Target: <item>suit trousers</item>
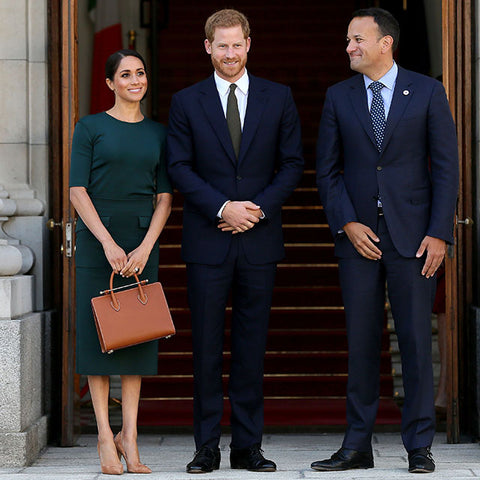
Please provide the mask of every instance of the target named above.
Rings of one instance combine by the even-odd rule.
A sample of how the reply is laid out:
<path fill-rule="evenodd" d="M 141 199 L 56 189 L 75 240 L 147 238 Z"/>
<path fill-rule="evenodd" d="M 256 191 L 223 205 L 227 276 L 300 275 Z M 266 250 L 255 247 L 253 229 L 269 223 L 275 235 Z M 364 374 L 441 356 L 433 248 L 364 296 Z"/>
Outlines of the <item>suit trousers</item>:
<path fill-rule="evenodd" d="M 194 370 L 194 436 L 197 449 L 204 445 L 214 448 L 218 445 L 221 433 L 220 423 L 222 418 L 224 393 L 222 376 L 225 329 L 225 313 L 228 299 L 231 293 L 232 310 L 231 325 L 231 357 L 228 387 L 228 392 L 231 408 L 231 418 L 232 448 L 244 448 L 261 443 L 263 431 L 263 381 L 264 363 L 268 326 L 276 269 L 276 263 L 257 265 L 249 264 L 242 249 L 242 236 L 247 233 L 233 235 L 229 252 L 225 262 L 219 265 L 187 263 L 188 294 L 192 323 Z"/>
<path fill-rule="evenodd" d="M 432 445 L 435 427 L 434 395 L 431 346 L 431 315 L 436 285 L 435 277 L 428 279 L 420 274 L 426 258 L 406 258 L 399 255 L 390 237 L 384 217 L 380 215 L 377 234 L 380 239 L 379 247 L 382 252 L 382 258 L 376 262 L 359 256 L 355 258 L 340 258 L 339 271 L 346 316 L 349 356 L 347 395 L 347 428 L 343 443 L 343 447 L 360 451 L 371 451 L 371 437 L 376 417 L 379 399 L 381 339 L 384 322 L 385 286 L 386 284 L 400 350 L 405 400 L 402 412 L 402 440 L 407 451 Z"/>

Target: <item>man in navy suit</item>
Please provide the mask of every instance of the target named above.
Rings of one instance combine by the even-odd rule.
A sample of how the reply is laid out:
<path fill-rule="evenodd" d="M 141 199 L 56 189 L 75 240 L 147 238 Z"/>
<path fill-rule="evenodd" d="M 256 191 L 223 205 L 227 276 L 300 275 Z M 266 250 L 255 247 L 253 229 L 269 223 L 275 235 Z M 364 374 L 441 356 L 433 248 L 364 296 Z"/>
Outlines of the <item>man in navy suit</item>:
<path fill-rule="evenodd" d="M 399 36 L 399 25 L 390 13 L 377 7 L 356 11 L 348 27 L 347 48 L 351 68 L 360 74 L 328 88 L 321 120 L 317 149 L 317 182 L 322 202 L 334 237 L 345 310 L 349 348 L 349 372 L 347 390 L 347 429 L 341 449 L 329 459 L 312 463 L 312 468 L 321 471 L 374 467 L 371 440 L 379 399 L 379 372 L 386 283 L 401 353 L 405 400 L 402 413 L 402 439 L 408 454 L 410 472 L 433 472 L 435 467 L 430 451 L 435 429 L 431 343 L 431 311 L 435 290 L 435 273 L 444 258 L 446 243 L 453 243 L 453 226 L 458 184 L 458 157 L 455 129 L 443 86 L 436 80 L 401 68 L 392 60 Z"/>
<path fill-rule="evenodd" d="M 230 293 L 232 304 L 231 335 L 231 356 L 228 391 L 231 408 L 231 467 L 259 471 L 276 471 L 276 463 L 263 457 L 261 447 L 263 427 L 263 365 L 276 264 L 284 255 L 281 207 L 298 183 L 303 171 L 300 124 L 290 88 L 249 75 L 245 67 L 250 46 L 249 27 L 246 17 L 238 11 L 228 9 L 215 12 L 206 22 L 205 50 L 211 57 L 215 72 L 211 77 L 174 95 L 171 102 L 168 139 L 168 170 L 174 184 L 184 196 L 182 254 L 187 266 L 189 304 L 192 318 L 194 369 L 194 433 L 197 452 L 187 467 L 188 473 L 204 473 L 219 468 L 220 458 L 219 444 L 223 406 L 222 361 L 227 300 Z"/>

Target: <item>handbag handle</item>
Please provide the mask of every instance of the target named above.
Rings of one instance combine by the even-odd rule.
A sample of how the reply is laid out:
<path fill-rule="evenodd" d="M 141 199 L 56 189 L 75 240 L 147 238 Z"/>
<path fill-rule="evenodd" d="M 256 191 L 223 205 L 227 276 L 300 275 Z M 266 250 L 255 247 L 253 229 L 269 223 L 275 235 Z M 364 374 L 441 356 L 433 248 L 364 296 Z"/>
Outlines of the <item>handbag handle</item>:
<path fill-rule="evenodd" d="M 115 271 L 112 271 L 110 279 L 110 289 L 100 293 L 105 294 L 110 293 L 111 297 L 111 305 L 114 310 L 119 311 L 120 309 L 120 304 L 114 292 L 113 284 L 113 280 L 115 275 Z M 133 274 L 136 280 L 136 283 L 130 285 L 137 285 L 139 292 L 137 297 L 140 302 L 145 305 L 148 300 L 148 298 L 143 289 L 142 286 L 148 282 L 145 280 L 140 281 L 136 273 Z"/>

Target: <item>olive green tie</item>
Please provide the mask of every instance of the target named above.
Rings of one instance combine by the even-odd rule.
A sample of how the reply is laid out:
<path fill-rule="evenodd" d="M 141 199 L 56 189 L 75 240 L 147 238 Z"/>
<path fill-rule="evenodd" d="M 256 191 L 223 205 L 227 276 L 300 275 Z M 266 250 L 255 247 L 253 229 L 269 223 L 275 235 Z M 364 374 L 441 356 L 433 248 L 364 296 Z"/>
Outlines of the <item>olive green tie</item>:
<path fill-rule="evenodd" d="M 242 135 L 240 117 L 238 107 L 237 99 L 235 94 L 236 84 L 231 84 L 229 93 L 227 103 L 226 119 L 232 142 L 236 157 L 238 158 L 239 150 L 240 150 L 241 136 Z"/>

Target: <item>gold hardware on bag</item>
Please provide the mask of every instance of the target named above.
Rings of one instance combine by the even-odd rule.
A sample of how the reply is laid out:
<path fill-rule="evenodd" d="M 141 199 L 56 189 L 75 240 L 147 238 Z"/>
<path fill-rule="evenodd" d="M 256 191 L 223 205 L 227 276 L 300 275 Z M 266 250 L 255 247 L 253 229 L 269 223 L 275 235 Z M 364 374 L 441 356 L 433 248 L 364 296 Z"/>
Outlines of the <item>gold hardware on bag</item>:
<path fill-rule="evenodd" d="M 112 283 L 116 272 L 112 272 L 110 279 L 110 288 L 101 292 L 100 296 L 92 298 L 91 302 L 95 322 L 102 352 L 111 354 L 115 350 L 162 338 L 168 338 L 175 334 L 175 329 L 161 284 L 157 282 L 148 285 L 146 280 L 139 281 L 138 276 L 134 274 L 136 282 L 129 285 L 114 288 Z"/>

